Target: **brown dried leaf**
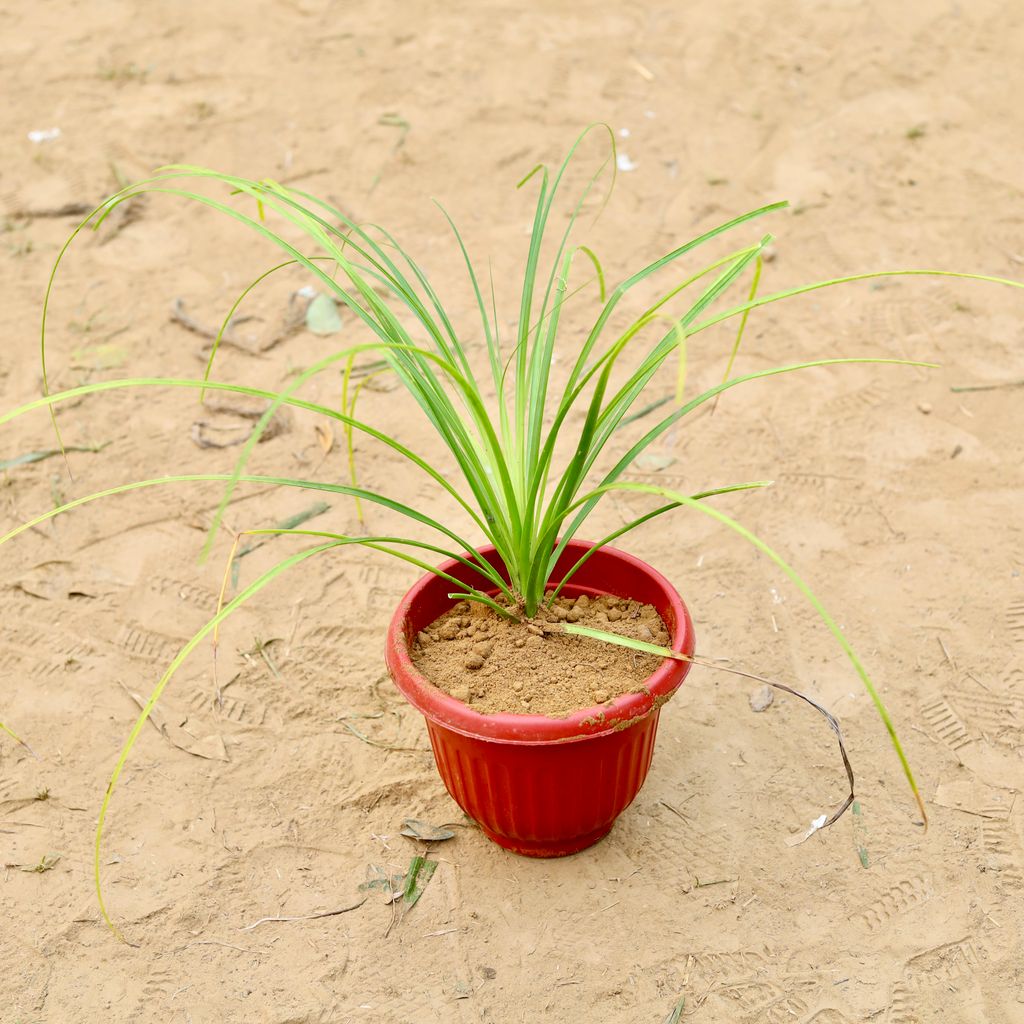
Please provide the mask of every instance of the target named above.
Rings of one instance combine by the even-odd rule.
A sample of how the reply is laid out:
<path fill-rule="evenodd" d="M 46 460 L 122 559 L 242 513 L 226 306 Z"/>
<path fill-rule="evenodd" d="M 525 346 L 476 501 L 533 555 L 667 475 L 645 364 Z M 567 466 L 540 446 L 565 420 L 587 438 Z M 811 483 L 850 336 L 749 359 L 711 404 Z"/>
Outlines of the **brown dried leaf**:
<path fill-rule="evenodd" d="M 334 444 L 334 435 L 329 425 L 317 424 L 314 428 L 317 440 L 325 456 L 329 454 L 333 448 Z"/>

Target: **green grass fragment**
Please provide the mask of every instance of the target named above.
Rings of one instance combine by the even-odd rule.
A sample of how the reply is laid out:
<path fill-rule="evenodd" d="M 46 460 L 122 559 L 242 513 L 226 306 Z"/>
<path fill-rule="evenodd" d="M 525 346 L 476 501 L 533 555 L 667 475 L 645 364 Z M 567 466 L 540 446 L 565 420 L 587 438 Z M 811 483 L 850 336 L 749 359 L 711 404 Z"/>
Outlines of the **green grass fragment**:
<path fill-rule="evenodd" d="M 278 532 L 286 532 L 294 529 L 300 525 L 329 511 L 331 507 L 327 502 L 318 501 L 306 509 L 288 517 L 272 530 Z M 240 569 L 239 560 L 246 555 L 258 549 L 269 541 L 263 540 L 246 545 L 239 550 L 234 557 L 231 569 L 231 587 L 237 589 Z"/>
<path fill-rule="evenodd" d="M 855 800 L 852 807 L 854 837 L 859 860 L 862 867 L 866 869 L 870 867 L 869 855 L 866 846 L 866 826 L 860 802 Z"/>
<path fill-rule="evenodd" d="M 73 446 L 65 446 L 63 450 L 59 448 L 34 451 L 26 453 L 7 460 L 0 460 L 0 471 L 6 471 L 19 466 L 35 463 L 52 457 L 59 456 L 66 452 L 84 452 L 95 453 L 101 451 L 113 442 L 106 442 L 99 445 Z"/>
<path fill-rule="evenodd" d="M 60 855 L 53 855 L 47 854 L 42 856 L 40 860 L 37 864 L 30 866 L 22 866 L 21 870 L 25 872 L 41 874 L 48 872 L 54 869 L 61 859 Z"/>
<path fill-rule="evenodd" d="M 686 1002 L 685 996 L 681 996 L 662 1023 L 664 1024 L 679 1024 Z"/>
<path fill-rule="evenodd" d="M 429 859 L 425 856 L 417 855 L 412 858 L 406 877 L 403 893 L 403 901 L 407 908 L 411 909 L 419 900 L 437 868 L 437 862 Z"/>

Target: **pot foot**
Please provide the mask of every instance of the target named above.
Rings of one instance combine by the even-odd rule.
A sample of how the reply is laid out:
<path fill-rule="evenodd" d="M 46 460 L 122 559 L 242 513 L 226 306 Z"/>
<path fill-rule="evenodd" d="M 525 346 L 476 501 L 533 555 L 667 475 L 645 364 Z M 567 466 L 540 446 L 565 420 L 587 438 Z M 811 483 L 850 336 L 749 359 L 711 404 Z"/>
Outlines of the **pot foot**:
<path fill-rule="evenodd" d="M 573 837 L 553 840 L 529 840 L 513 838 L 496 833 L 480 824 L 481 831 L 491 840 L 505 849 L 523 856 L 539 858 L 553 858 L 571 855 L 581 851 L 595 844 L 610 833 L 613 822 L 594 831 Z"/>

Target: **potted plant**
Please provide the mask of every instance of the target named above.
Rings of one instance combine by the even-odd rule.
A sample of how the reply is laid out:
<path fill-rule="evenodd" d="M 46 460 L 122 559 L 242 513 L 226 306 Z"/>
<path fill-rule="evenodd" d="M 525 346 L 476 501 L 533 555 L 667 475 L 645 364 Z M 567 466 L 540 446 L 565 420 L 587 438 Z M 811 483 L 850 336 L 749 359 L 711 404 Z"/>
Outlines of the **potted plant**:
<path fill-rule="evenodd" d="M 48 285 L 43 314 L 43 397 L 0 416 L 0 424 L 35 409 L 57 410 L 68 399 L 119 388 L 165 387 L 228 391 L 264 399 L 268 404 L 230 474 L 187 474 L 140 480 L 70 501 L 7 533 L 0 544 L 54 515 L 134 489 L 221 479 L 225 490 L 206 545 L 208 552 L 236 485 L 251 482 L 334 493 L 390 510 L 435 533 L 438 542 L 397 534 L 342 535 L 302 528 L 246 531 L 306 536 L 316 543 L 286 558 L 227 600 L 228 571 L 218 611 L 180 651 L 157 684 L 123 747 L 104 798 L 97 827 L 95 873 L 101 908 L 100 843 L 111 796 L 134 742 L 166 685 L 193 649 L 239 607 L 280 575 L 305 560 L 354 543 L 403 560 L 426 573 L 401 601 L 387 633 L 385 657 L 392 676 L 409 701 L 425 715 L 439 770 L 451 794 L 494 840 L 522 854 L 552 856 L 575 852 L 600 839 L 640 789 L 650 765 L 660 709 L 683 681 L 694 654 L 694 633 L 685 605 L 670 583 L 652 568 L 610 544 L 658 516 L 680 509 L 707 515 L 737 532 L 778 565 L 808 599 L 845 652 L 883 719 L 923 817 L 925 811 L 912 773 L 881 699 L 849 642 L 797 572 L 763 541 L 707 501 L 720 493 L 766 486 L 762 481 L 720 486 L 694 495 L 620 479 L 623 473 L 665 431 L 722 393 L 750 381 L 812 367 L 863 362 L 931 365 L 903 360 L 828 358 L 734 376 L 732 369 L 750 310 L 809 291 L 884 274 L 859 274 L 759 296 L 758 285 L 768 234 L 667 282 L 663 279 L 707 244 L 781 208 L 781 201 L 747 212 L 684 243 L 606 291 L 603 266 L 592 249 L 573 241 L 574 228 L 608 172 L 614 181 L 615 143 L 568 212 L 564 228 L 552 229 L 552 214 L 567 169 L 588 129 L 577 140 L 556 172 L 538 165 L 519 184 L 536 186 L 537 196 L 514 338 L 501 339 L 497 319 L 461 237 L 449 218 L 478 308 L 483 357 L 477 360 L 417 261 L 386 231 L 357 224 L 326 201 L 279 184 L 179 165 L 119 191 L 85 218 L 62 249 Z M 71 241 L 86 227 L 98 228 L 116 207 L 146 192 L 185 197 L 234 218 L 285 252 L 287 259 L 252 283 L 231 307 L 200 380 L 156 378 L 101 381 L 49 394 L 45 344 L 46 307 L 58 268 Z M 295 265 L 303 266 L 366 331 L 369 339 L 333 352 L 280 389 L 260 389 L 214 381 L 210 375 L 224 330 L 249 292 L 273 271 Z M 284 405 L 310 410 L 342 425 L 349 453 L 349 480 L 330 483 L 247 473 L 248 457 L 276 411 Z M 459 469 L 459 483 L 394 437 L 357 417 L 354 366 L 367 353 L 395 374 Z M 474 536 L 465 538 L 444 522 L 359 483 L 353 454 L 355 435 L 386 445 L 449 497 L 473 524 Z M 687 399 L 683 386 L 687 339 L 729 319 L 739 325 L 721 384 Z M 657 507 L 595 542 L 579 539 L 593 509 L 615 491 L 643 492 L 658 499 Z M 598 292 L 597 314 L 564 373 L 551 372 L 564 306 L 583 286 Z M 327 370 L 341 371 L 339 409 L 301 399 L 302 385 Z M 569 700 L 543 681 L 529 693 L 515 666 L 537 666 L 539 659 L 578 696 Z M 657 299 L 623 319 L 619 304 L 638 284 L 662 281 Z M 648 429 L 609 465 L 605 457 L 629 423 L 647 417 Z M 669 368 L 675 369 L 677 401 L 639 402 Z M 308 254 L 267 225 L 266 215 L 281 217 L 309 241 Z M 752 281 L 746 298 L 720 309 L 720 299 L 744 278 Z M 581 262 L 589 275 L 580 286 L 572 271 Z M 596 673 L 599 682 L 579 690 L 579 681 Z M 608 667 L 619 652 L 629 666 Z M 1000 278 L 950 274 L 1009 284 Z M 583 423 L 568 426 L 577 408 Z"/>

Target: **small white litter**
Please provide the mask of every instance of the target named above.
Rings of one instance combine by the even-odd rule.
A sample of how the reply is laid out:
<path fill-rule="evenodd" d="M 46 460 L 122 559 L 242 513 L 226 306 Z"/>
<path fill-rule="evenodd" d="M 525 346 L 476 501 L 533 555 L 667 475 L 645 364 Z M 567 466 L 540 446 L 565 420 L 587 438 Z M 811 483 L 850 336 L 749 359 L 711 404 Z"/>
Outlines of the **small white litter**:
<path fill-rule="evenodd" d="M 809 828 L 803 832 L 790 836 L 786 839 L 786 844 L 792 847 L 803 843 L 824 826 L 827 819 L 827 815 L 823 814 L 811 822 Z"/>
<path fill-rule="evenodd" d="M 632 161 L 628 155 L 623 152 L 618 152 L 616 161 L 618 170 L 625 172 L 634 171 L 638 165 Z"/>
<path fill-rule="evenodd" d="M 40 130 L 32 130 L 27 133 L 27 138 L 35 144 L 39 144 L 57 139 L 61 136 L 61 130 L 57 127 Z"/>

